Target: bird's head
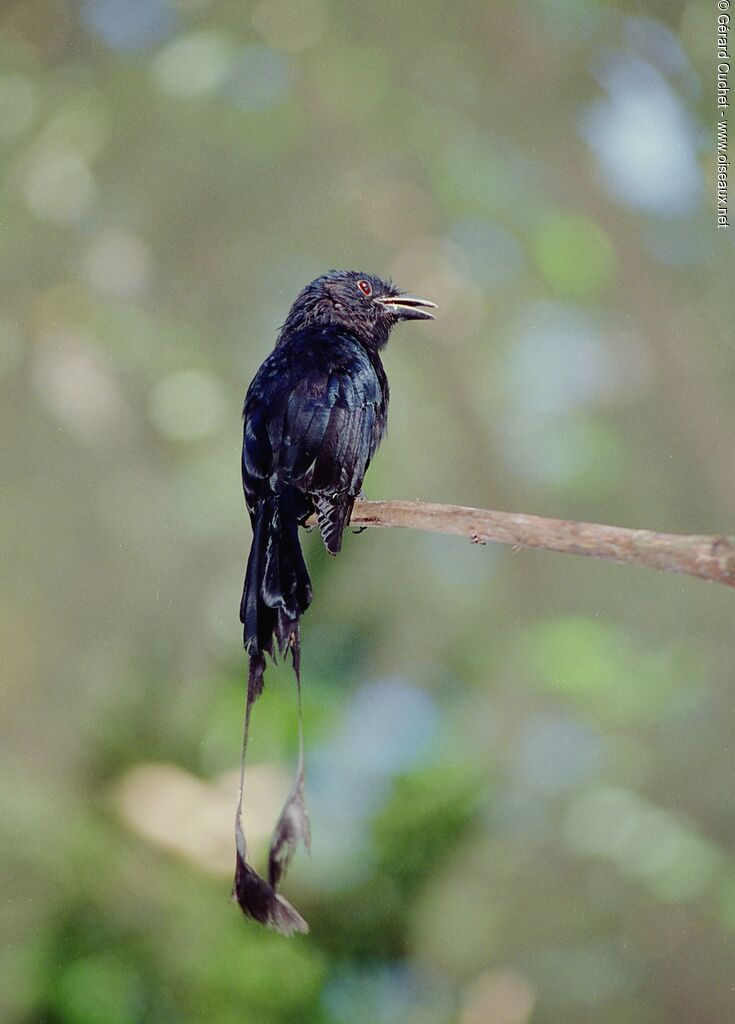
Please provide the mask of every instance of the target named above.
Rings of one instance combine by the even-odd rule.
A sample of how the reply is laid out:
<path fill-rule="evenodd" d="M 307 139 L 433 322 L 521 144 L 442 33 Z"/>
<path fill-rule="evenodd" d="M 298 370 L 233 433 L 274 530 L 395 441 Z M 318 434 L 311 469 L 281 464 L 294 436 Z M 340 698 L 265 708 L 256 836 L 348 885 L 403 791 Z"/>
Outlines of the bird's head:
<path fill-rule="evenodd" d="M 313 325 L 332 325 L 346 328 L 368 347 L 379 350 L 386 344 L 392 327 L 401 320 L 422 319 L 435 319 L 430 309 L 437 309 L 436 304 L 426 299 L 401 292 L 391 283 L 369 274 L 355 271 L 339 271 L 333 270 L 313 281 L 303 289 L 291 309 L 282 330 L 282 337 L 284 332 Z"/>

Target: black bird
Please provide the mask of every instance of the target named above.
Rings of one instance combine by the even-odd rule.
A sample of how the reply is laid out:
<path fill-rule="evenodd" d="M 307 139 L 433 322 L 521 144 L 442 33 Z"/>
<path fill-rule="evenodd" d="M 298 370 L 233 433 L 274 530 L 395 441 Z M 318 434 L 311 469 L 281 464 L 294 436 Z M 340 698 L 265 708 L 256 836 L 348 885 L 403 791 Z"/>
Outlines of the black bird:
<path fill-rule="evenodd" d="M 291 651 L 300 699 L 299 659 L 300 653 L 299 619 L 312 600 L 311 582 L 299 542 L 298 529 L 314 512 L 327 551 L 336 556 L 367 470 L 385 432 L 390 389 L 380 356 L 393 327 L 401 320 L 433 319 L 434 302 L 404 293 L 378 277 L 354 271 L 331 271 L 305 287 L 292 306 L 273 349 L 250 384 L 245 401 L 242 480 L 253 533 L 241 605 L 244 641 L 250 662 L 244 743 L 246 747 L 251 705 L 262 690 L 266 656 Z M 299 914 L 275 891 L 299 840 L 309 843 L 308 817 L 303 804 L 303 750 L 301 746 L 296 781 L 275 830 L 269 858 L 269 881 L 260 878 L 248 863 L 241 822 L 242 778 L 236 823 L 238 851 L 234 895 L 245 914 L 287 933 L 308 928 Z"/>

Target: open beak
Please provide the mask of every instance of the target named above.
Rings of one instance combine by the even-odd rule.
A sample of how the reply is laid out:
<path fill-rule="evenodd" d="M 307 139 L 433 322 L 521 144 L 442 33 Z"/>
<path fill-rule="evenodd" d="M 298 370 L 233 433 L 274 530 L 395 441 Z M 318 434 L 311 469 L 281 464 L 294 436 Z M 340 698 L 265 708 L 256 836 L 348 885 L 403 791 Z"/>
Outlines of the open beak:
<path fill-rule="evenodd" d="M 439 308 L 434 302 L 417 296 L 402 294 L 397 295 L 377 297 L 375 301 L 379 302 L 385 309 L 393 314 L 396 318 L 405 320 L 416 319 L 435 319 L 434 315 L 427 310 Z"/>

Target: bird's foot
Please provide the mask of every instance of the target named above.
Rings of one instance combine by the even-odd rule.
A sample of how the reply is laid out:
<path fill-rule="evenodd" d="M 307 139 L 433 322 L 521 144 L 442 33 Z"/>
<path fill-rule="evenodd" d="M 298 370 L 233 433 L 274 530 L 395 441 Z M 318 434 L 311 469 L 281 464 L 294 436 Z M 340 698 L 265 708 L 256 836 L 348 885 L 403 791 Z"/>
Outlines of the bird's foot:
<path fill-rule="evenodd" d="M 351 533 L 355 535 L 359 535 L 367 529 L 367 526 L 356 526 L 351 528 Z M 355 502 L 362 502 L 367 500 L 365 492 L 361 489 L 355 498 Z"/>

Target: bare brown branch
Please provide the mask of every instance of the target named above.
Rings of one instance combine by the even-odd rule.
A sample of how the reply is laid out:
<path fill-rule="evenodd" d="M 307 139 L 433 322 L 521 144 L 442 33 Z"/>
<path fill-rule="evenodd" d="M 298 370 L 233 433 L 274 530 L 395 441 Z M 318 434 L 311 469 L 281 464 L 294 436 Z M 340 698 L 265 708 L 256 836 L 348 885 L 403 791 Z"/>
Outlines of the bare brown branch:
<path fill-rule="evenodd" d="M 402 527 L 458 535 L 480 544 L 494 542 L 519 547 L 537 548 L 597 558 L 664 571 L 682 573 L 735 587 L 735 538 L 726 536 L 677 535 L 596 524 L 457 506 L 400 501 L 358 501 L 350 522 L 356 526 Z"/>

